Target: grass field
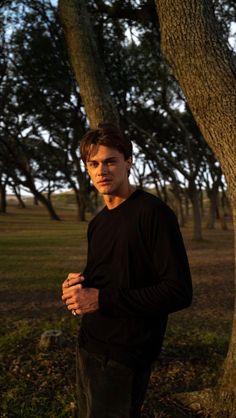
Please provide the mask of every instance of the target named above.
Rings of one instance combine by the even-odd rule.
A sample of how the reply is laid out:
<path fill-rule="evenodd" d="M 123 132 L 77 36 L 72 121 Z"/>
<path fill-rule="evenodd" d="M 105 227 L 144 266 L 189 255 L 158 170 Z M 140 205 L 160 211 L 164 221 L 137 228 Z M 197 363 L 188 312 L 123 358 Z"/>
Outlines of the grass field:
<path fill-rule="evenodd" d="M 57 207 L 59 214 L 64 218 L 62 222 L 50 221 L 46 212 L 40 207 L 29 207 L 23 210 L 11 205 L 7 215 L 0 215 L 0 323 L 1 327 L 0 384 L 2 398 L 0 404 L 0 417 L 15 418 L 73 417 L 75 409 L 74 372 L 76 337 L 79 320 L 68 313 L 60 301 L 60 288 L 69 271 L 82 271 L 86 258 L 86 237 L 87 223 L 76 223 L 76 213 L 73 205 Z M 182 229 L 189 256 L 194 286 L 194 300 L 191 308 L 171 315 L 162 355 L 154 368 L 143 412 L 145 418 L 186 418 L 194 417 L 193 413 L 183 409 L 172 400 L 171 394 L 175 392 L 199 390 L 216 384 L 226 352 L 230 333 L 233 305 L 233 237 L 232 228 L 224 232 L 219 227 L 211 231 L 204 230 L 204 241 L 200 243 L 191 240 L 191 226 Z M 42 353 L 38 348 L 40 336 L 46 329 L 61 329 L 65 337 L 63 346 Z"/>

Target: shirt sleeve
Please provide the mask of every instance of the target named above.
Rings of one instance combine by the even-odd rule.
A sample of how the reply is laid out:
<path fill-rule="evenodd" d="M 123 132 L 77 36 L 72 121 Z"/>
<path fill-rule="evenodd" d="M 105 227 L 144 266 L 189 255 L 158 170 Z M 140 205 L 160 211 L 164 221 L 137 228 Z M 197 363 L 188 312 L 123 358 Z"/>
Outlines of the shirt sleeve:
<path fill-rule="evenodd" d="M 192 296 L 192 287 L 190 269 L 182 237 L 175 214 L 168 206 L 163 204 L 156 208 L 156 206 L 143 222 L 143 233 L 146 234 L 147 244 L 150 249 L 150 254 L 156 273 L 156 283 L 151 286 L 133 289 L 129 288 L 107 288 L 99 290 L 99 309 L 103 314 L 115 317 L 139 317 L 162 316 L 186 308 L 191 304 Z"/>

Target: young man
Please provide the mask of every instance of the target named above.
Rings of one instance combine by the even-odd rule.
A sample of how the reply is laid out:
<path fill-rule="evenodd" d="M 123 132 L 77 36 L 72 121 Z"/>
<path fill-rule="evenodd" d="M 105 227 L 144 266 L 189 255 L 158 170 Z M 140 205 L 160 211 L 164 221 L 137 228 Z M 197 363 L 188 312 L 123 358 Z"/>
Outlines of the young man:
<path fill-rule="evenodd" d="M 158 198 L 141 190 L 135 190 L 129 183 L 128 179 L 132 161 L 132 143 L 124 138 L 117 128 L 109 124 L 101 124 L 97 129 L 91 130 L 82 138 L 80 150 L 82 158 L 94 185 L 104 198 L 105 206 L 91 221 L 88 228 L 88 253 L 87 264 L 83 274 L 70 273 L 63 284 L 63 300 L 74 315 L 83 315 L 79 335 L 77 366 L 77 382 L 79 418 L 141 418 L 141 409 L 150 376 L 152 362 L 157 358 L 160 353 L 169 313 L 188 307 L 191 302 L 192 293 L 191 280 L 188 262 L 183 242 L 176 218 L 171 209 Z"/>

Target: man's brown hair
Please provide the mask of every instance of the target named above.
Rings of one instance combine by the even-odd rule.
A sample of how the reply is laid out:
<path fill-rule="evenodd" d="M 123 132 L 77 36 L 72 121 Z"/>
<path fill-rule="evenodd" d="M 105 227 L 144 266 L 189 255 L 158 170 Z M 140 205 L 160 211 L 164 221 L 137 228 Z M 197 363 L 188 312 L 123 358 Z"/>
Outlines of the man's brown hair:
<path fill-rule="evenodd" d="M 86 164 L 90 154 L 93 145 L 97 145 L 97 146 L 101 145 L 116 149 L 124 155 L 125 160 L 132 156 L 132 145 L 131 141 L 127 138 L 125 138 L 119 128 L 114 125 L 110 123 L 100 123 L 97 129 L 92 129 L 87 132 L 82 138 L 80 144 L 80 152 L 82 160 Z"/>

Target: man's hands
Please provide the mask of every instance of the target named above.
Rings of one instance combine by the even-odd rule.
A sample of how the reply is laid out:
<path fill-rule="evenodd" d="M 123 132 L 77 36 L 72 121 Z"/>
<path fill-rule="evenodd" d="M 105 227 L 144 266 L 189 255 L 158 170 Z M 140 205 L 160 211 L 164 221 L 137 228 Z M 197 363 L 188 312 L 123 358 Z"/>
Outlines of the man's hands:
<path fill-rule="evenodd" d="M 85 280 L 83 275 L 80 273 L 69 273 L 67 279 L 63 282 L 62 287 L 62 301 L 66 304 L 68 309 L 78 315 L 87 313 L 95 311 L 99 308 L 98 303 L 99 290 L 94 288 L 83 288 L 81 283 Z"/>

